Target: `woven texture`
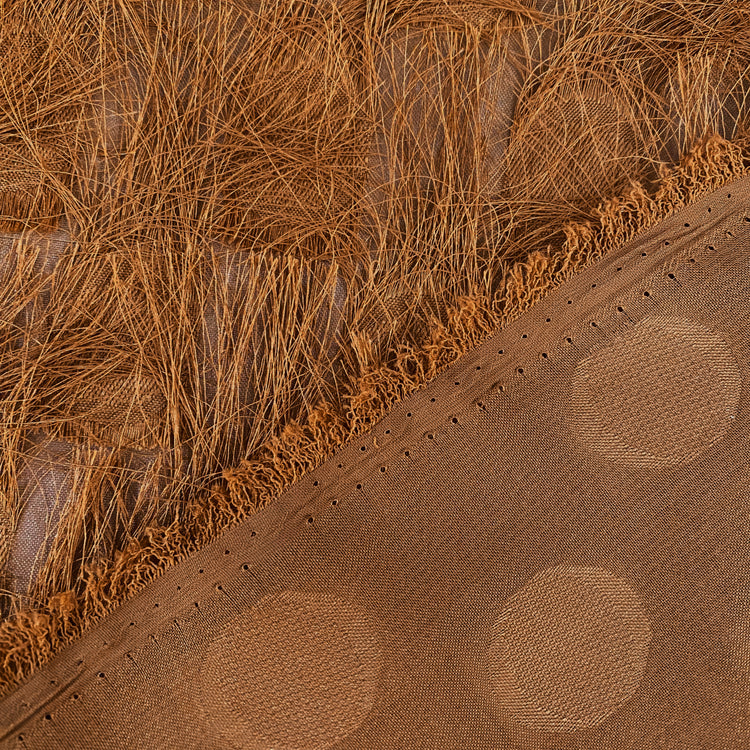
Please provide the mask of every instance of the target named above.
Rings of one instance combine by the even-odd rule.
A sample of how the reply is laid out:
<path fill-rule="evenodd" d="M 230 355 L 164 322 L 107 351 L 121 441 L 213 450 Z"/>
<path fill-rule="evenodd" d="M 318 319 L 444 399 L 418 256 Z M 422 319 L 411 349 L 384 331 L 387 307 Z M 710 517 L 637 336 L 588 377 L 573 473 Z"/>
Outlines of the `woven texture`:
<path fill-rule="evenodd" d="M 715 578 L 741 546 L 710 534 L 718 514 L 707 488 L 736 512 L 741 458 L 717 481 L 722 449 L 739 444 L 746 380 L 738 333 L 744 287 L 732 264 L 743 252 L 744 179 L 750 172 L 750 40 L 747 2 L 590 0 L 0 0 L 0 694 L 10 701 L 0 713 L 0 735 L 24 747 L 60 744 L 253 747 L 535 747 L 741 746 L 745 685 L 737 675 L 730 607 L 691 595 L 741 596 L 731 577 Z M 706 259 L 692 263 L 700 289 L 671 269 L 659 294 L 644 285 L 714 230 Z M 226 533 L 260 541 L 273 526 L 274 549 L 242 562 L 233 544 L 211 558 Z M 473 355 L 470 375 L 445 369 L 500 331 L 511 339 Z M 659 575 L 680 604 L 670 620 L 649 588 Z M 587 312 L 609 309 L 604 288 L 630 289 L 608 324 Z M 532 312 L 554 290 L 580 273 L 590 274 L 548 303 L 567 312 Z M 691 652 L 708 697 L 681 679 Z M 642 265 L 601 277 L 615 261 L 639 250 Z M 700 213 L 697 201 L 734 180 L 734 186 Z M 713 544 L 713 576 L 698 574 Z M 67 703 L 69 689 L 98 703 Z M 528 363 L 526 347 L 550 335 Z M 296 512 L 315 507 L 298 530 Z M 126 715 L 144 734 L 123 730 Z M 527 329 L 507 328 L 522 315 Z"/>

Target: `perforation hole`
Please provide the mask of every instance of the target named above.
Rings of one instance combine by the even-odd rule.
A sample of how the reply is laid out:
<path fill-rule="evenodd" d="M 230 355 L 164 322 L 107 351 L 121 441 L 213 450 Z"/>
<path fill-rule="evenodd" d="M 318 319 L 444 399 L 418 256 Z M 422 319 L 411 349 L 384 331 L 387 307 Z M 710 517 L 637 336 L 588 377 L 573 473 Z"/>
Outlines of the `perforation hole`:
<path fill-rule="evenodd" d="M 257 534 L 257 532 L 255 531 L 251 531 L 250 535 L 251 537 L 255 537 Z"/>
<path fill-rule="evenodd" d="M 52 715 L 48 713 L 46 715 L 45 713 L 44 719 L 49 722 L 52 720 Z"/>
<path fill-rule="evenodd" d="M 430 400 L 430 402 L 434 403 L 436 401 L 435 397 L 432 397 Z"/>
<path fill-rule="evenodd" d="M 73 693 L 71 697 L 73 701 L 79 701 L 81 697 L 79 693 Z"/>
<path fill-rule="evenodd" d="M 320 481 L 316 480 L 313 482 L 313 486 L 315 487 L 319 486 L 319 482 Z"/>
<path fill-rule="evenodd" d="M 572 305 L 572 299 L 569 299 L 567 302 L 568 305 Z"/>
<path fill-rule="evenodd" d="M 618 266 L 616 269 L 617 273 L 618 272 L 623 270 L 623 267 L 622 266 Z"/>
<path fill-rule="evenodd" d="M 545 321 L 546 323 L 550 323 L 552 319 L 549 316 Z"/>
<path fill-rule="evenodd" d="M 517 367 L 517 372 L 519 375 L 523 375 L 524 373 L 524 368 L 520 367 L 518 369 Z"/>
<path fill-rule="evenodd" d="M 103 679 L 105 678 L 105 674 L 103 671 L 99 671 L 101 672 L 98 672 L 97 676 L 99 679 Z"/>
<path fill-rule="evenodd" d="M 708 207 L 707 210 L 708 213 L 711 213 L 712 209 L 711 207 Z"/>
<path fill-rule="evenodd" d="M 711 245 L 708 245 L 707 248 L 710 251 L 715 251 L 715 246 Z"/>
<path fill-rule="evenodd" d="M 228 549 L 227 548 L 224 552 L 225 555 L 229 555 L 230 554 L 230 550 Z"/>
<path fill-rule="evenodd" d="M 199 575 L 204 573 L 204 568 L 203 570 L 202 568 L 198 570 Z"/>
<path fill-rule="evenodd" d="M 154 609 L 159 608 L 160 604 L 158 602 L 153 605 Z"/>
<path fill-rule="evenodd" d="M 620 313 L 624 312 L 624 307 L 620 306 L 618 306 L 617 309 L 618 312 Z"/>
<path fill-rule="evenodd" d="M 505 354 L 504 353 L 504 349 L 500 349 L 499 351 L 498 349 L 498 354 L 501 355 Z"/>
<path fill-rule="evenodd" d="M 524 334 L 522 334 L 521 338 L 524 339 L 528 338 L 528 336 L 525 332 Z"/>
<path fill-rule="evenodd" d="M 249 564 L 246 563 L 242 565 L 242 570 L 244 571 L 248 571 L 250 568 Z"/>
<path fill-rule="evenodd" d="M 334 499 L 331 501 L 331 505 L 333 506 L 337 506 L 339 504 L 339 500 L 338 499 Z"/>
<path fill-rule="evenodd" d="M 692 257 L 688 259 L 690 263 L 695 263 L 696 261 L 696 259 Z"/>
<path fill-rule="evenodd" d="M 646 257 L 647 253 L 646 252 L 642 252 L 641 255 L 641 257 Z"/>
<path fill-rule="evenodd" d="M 219 592 L 223 592 L 223 588 L 221 584 L 216 584 L 215 589 Z"/>
<path fill-rule="evenodd" d="M 387 472 L 386 471 L 386 466 L 381 466 L 380 468 L 380 472 L 383 473 Z"/>
<path fill-rule="evenodd" d="M 407 412 L 406 416 L 408 417 L 412 417 L 412 412 Z"/>
<path fill-rule="evenodd" d="M 451 423 L 455 425 L 456 423 L 457 425 L 459 421 L 457 417 L 454 417 L 451 419 Z"/>
<path fill-rule="evenodd" d="M 390 429 L 386 429 L 388 430 L 385 430 L 385 434 L 391 434 L 391 430 Z"/>
<path fill-rule="evenodd" d="M 572 337 L 566 337 L 565 339 L 566 343 L 571 344 L 573 340 Z"/>
<path fill-rule="evenodd" d="M 404 453 L 404 454 L 406 457 L 410 457 L 410 455 L 411 455 L 409 450 L 405 450 Z"/>
<path fill-rule="evenodd" d="M 546 360 L 547 358 L 548 360 L 548 353 L 546 352 L 542 352 L 541 354 L 541 358 Z"/>
<path fill-rule="evenodd" d="M 356 486 L 357 491 L 358 490 L 361 490 L 363 485 L 360 483 L 359 482 Z"/>
<path fill-rule="evenodd" d="M 675 274 L 670 272 L 667 275 L 670 280 L 674 280 L 676 278 Z"/>
<path fill-rule="evenodd" d="M 360 447 L 360 449 L 362 452 L 366 451 L 366 445 L 365 447 L 364 445 Z"/>
<path fill-rule="evenodd" d="M 665 246 L 669 246 L 671 244 L 669 240 L 665 240 L 664 243 Z"/>
<path fill-rule="evenodd" d="M 688 228 L 689 226 L 690 228 L 690 223 L 686 222 L 684 223 L 684 227 Z"/>
<path fill-rule="evenodd" d="M 590 321 L 590 323 L 591 327 L 596 328 L 598 327 L 598 325 L 596 321 Z"/>
<path fill-rule="evenodd" d="M 314 518 L 311 516 L 307 518 L 307 521 L 308 525 L 312 525 L 314 522 Z"/>

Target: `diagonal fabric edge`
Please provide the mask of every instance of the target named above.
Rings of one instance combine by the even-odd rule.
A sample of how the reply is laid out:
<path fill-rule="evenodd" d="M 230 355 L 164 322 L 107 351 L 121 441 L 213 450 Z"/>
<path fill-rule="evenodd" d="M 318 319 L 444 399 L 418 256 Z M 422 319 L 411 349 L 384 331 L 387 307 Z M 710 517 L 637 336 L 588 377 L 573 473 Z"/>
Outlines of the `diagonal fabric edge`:
<path fill-rule="evenodd" d="M 601 258 L 609 256 L 678 209 L 748 173 L 740 148 L 717 137 L 709 137 L 676 169 L 666 172 L 653 194 L 640 185 L 601 206 L 598 225 L 567 225 L 564 247 L 537 253 L 508 271 L 503 287 L 493 300 L 470 298 L 456 299 L 447 324 L 434 326 L 429 342 L 419 351 L 404 349 L 393 353 L 391 365 L 366 372 L 352 395 L 346 415 L 327 405 L 317 408 L 306 425 L 291 425 L 278 437 L 259 450 L 255 459 L 225 473 L 225 481 L 207 495 L 192 499 L 181 518 L 167 528 L 153 528 L 143 541 L 129 545 L 115 560 L 89 572 L 85 590 L 56 595 L 36 611 L 20 613 L 0 626 L 0 694 L 6 693 L 151 582 L 272 501 L 346 445 L 378 424 L 390 409 L 434 379 L 440 373 L 495 332 L 507 326 L 552 291 Z"/>
<path fill-rule="evenodd" d="M 591 312 L 633 290 L 633 285 L 661 269 L 680 267 L 713 249 L 711 243 L 696 252 L 691 243 L 696 232 L 709 243 L 713 235 L 724 234 L 730 218 L 737 217 L 739 231 L 747 231 L 740 211 L 747 214 L 750 203 L 750 185 L 746 178 L 727 182 L 727 190 L 711 191 L 670 219 L 658 224 L 609 254 L 603 262 L 579 274 L 547 302 L 538 305 L 456 363 L 426 391 L 411 394 L 372 431 L 336 452 L 336 460 L 325 464 L 288 489 L 286 496 L 253 519 L 232 529 L 162 577 L 110 615 L 99 626 L 59 655 L 52 663 L 5 700 L 1 708 L 11 721 L 8 736 L 31 728 L 44 734 L 42 712 L 69 699 L 72 692 L 93 681 L 98 673 L 103 679 L 110 667 L 147 643 L 149 638 L 189 611 L 193 601 L 201 602 L 226 595 L 218 581 L 235 574 L 240 557 L 249 561 L 274 549 L 287 528 L 311 527 L 330 509 L 331 499 L 377 474 L 380 465 L 394 465 L 409 460 L 409 448 L 422 450 L 447 423 L 459 424 L 470 411 L 484 408 L 484 402 L 502 397 L 504 383 L 523 379 L 542 366 L 534 354 L 542 344 L 551 353 L 588 328 Z M 539 340 L 510 350 L 506 344 L 518 341 L 526 327 L 542 331 Z M 447 388 L 452 397 L 431 408 L 429 393 L 445 394 Z M 707 202 L 714 209 L 707 221 L 703 212 Z M 505 344 L 497 353 L 509 353 L 507 358 L 494 356 L 497 347 Z M 128 628 L 130 617 L 136 627 Z"/>

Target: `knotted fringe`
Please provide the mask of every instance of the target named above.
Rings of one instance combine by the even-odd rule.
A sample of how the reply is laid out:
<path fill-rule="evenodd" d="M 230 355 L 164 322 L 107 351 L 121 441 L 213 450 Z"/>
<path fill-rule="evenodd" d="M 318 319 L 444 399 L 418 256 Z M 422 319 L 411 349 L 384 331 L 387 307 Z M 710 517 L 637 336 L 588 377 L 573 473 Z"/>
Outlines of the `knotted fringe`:
<path fill-rule="evenodd" d="M 385 363 L 363 370 L 343 409 L 324 403 L 319 405 L 304 424 L 290 424 L 258 450 L 252 459 L 224 472 L 224 478 L 210 491 L 196 495 L 169 526 L 151 529 L 142 539 L 132 541 L 112 558 L 87 571 L 82 590 L 55 595 L 36 610 L 17 613 L 0 626 L 0 695 L 7 692 L 74 639 L 161 574 L 228 529 L 279 497 L 289 486 L 330 457 L 338 447 L 366 431 L 407 394 L 426 386 L 434 377 L 461 356 L 521 314 L 571 276 L 702 195 L 750 173 L 750 169 L 740 147 L 715 136 L 705 139 L 679 167 L 665 171 L 655 192 L 650 193 L 641 185 L 633 184 L 623 195 L 602 204 L 593 222 L 566 225 L 563 247 L 535 253 L 508 270 L 494 298 L 479 295 L 456 298 L 444 323 L 434 322 L 429 336 L 419 349 L 402 345 L 384 357 Z"/>

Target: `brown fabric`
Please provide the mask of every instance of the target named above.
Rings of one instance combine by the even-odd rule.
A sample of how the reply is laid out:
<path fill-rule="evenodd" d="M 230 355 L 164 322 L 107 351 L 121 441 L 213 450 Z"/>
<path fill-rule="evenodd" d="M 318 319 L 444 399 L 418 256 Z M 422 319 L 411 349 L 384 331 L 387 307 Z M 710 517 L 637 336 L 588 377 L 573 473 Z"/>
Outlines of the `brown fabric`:
<path fill-rule="evenodd" d="M 575 92 L 563 85 L 557 85 L 554 92 L 542 89 L 527 99 L 513 126 L 504 187 L 518 202 L 565 203 L 574 206 L 583 206 L 598 202 L 619 192 L 623 184 L 638 174 L 638 162 L 634 127 L 616 90 L 602 85 L 578 85 Z M 574 171 L 568 167 L 573 159 L 576 166 Z M 540 165 L 549 165 L 545 171 Z"/>
<path fill-rule="evenodd" d="M 62 212 L 62 202 L 54 195 L 54 178 L 61 179 L 66 167 L 65 156 L 53 144 L 37 143 L 33 150 L 21 143 L 13 144 L 0 143 L 0 231 L 21 231 L 30 225 L 47 229 L 56 227 Z"/>
<path fill-rule="evenodd" d="M 747 453 L 750 236 L 750 179 L 745 177 L 681 210 L 568 282 L 394 409 L 385 419 L 288 490 L 278 502 L 218 538 L 121 606 L 0 703 L 6 726 L 3 747 L 352 748 L 513 748 L 519 750 L 639 750 L 651 748 L 744 750 L 750 742 Z"/>
<path fill-rule="evenodd" d="M 81 145 L 79 125 L 90 116 L 84 103 L 86 94 L 91 92 L 91 38 L 81 33 L 81 19 L 74 9 L 58 7 L 56 19 L 44 18 L 33 6 L 6 1 L 3 7 L 4 24 L 0 32 L 0 63 L 3 73 L 0 95 L 0 232 L 19 232 L 30 228 L 48 231 L 56 228 L 65 215 L 65 198 L 71 187 L 74 163 Z M 53 41 L 46 35 L 55 27 L 58 36 Z"/>
<path fill-rule="evenodd" d="M 470 204 L 476 199 L 476 193 L 491 194 L 496 188 L 521 82 L 535 61 L 536 48 L 526 49 L 521 44 L 522 32 L 509 28 L 499 41 L 479 40 L 471 54 L 466 54 L 463 38 L 436 25 L 399 27 L 383 39 L 375 53 L 375 131 L 368 157 L 368 198 L 377 213 L 376 227 L 390 227 L 392 231 L 382 238 L 375 233 L 370 241 L 386 243 L 388 247 L 414 242 L 423 223 L 438 223 L 436 218 L 454 202 L 457 213 L 462 200 Z M 476 158 L 482 163 L 477 170 Z"/>
<path fill-rule="evenodd" d="M 29 447 L 17 465 L 21 512 L 16 527 L 7 567 L 12 587 L 17 592 L 26 592 L 32 580 L 43 566 L 60 522 L 73 490 L 74 478 L 73 458 L 74 447 L 64 442 L 51 440 L 43 435 L 36 434 L 29 437 Z"/>
<path fill-rule="evenodd" d="M 3 312 L 3 321 L 7 338 L 17 350 L 31 342 L 37 341 L 48 332 L 48 325 L 44 314 L 50 299 L 53 272 L 70 243 L 70 233 L 64 224 L 56 230 L 42 234 L 34 229 L 23 233 L 0 234 L 0 276 L 4 291 L 0 298 L 0 306 Z"/>
<path fill-rule="evenodd" d="M 153 434 L 163 425 L 166 408 L 166 400 L 154 382 L 147 377 L 131 374 L 113 374 L 103 382 L 95 382 L 82 386 L 69 404 L 69 412 L 73 419 L 85 425 L 90 425 L 94 435 L 102 431 L 115 433 L 114 440 L 117 444 L 124 444 L 130 441 L 136 441 L 148 447 L 154 440 Z"/>
<path fill-rule="evenodd" d="M 674 162 L 719 125 L 732 137 L 731 174 L 739 174 L 747 154 L 747 36 L 735 33 L 743 8 L 734 4 L 693 0 L 653 13 L 642 2 L 543 0 L 277 2 L 273 0 L 126 0 L 111 4 L 79 0 L 5 0 L 0 35 L 0 144 L 14 165 L 62 207 L 60 258 L 41 271 L 24 251 L 0 288 L 2 429 L 13 446 L 38 430 L 51 439 L 110 450 L 114 461 L 132 449 L 163 458 L 168 493 L 155 492 L 137 524 L 123 514 L 116 537 L 129 539 L 127 550 L 111 546 L 104 530 L 108 502 L 82 490 L 71 506 L 70 537 L 54 539 L 56 567 L 36 578 L 32 607 L 0 590 L 11 617 L 0 624 L 0 692 L 41 663 L 61 643 L 58 598 L 75 601 L 75 628 L 93 623 L 103 609 L 100 579 L 115 580 L 118 600 L 162 567 L 277 495 L 290 478 L 316 464 L 352 431 L 375 421 L 394 403 L 591 258 L 577 239 L 599 224 L 598 203 L 636 176 L 655 178 L 670 130 L 685 131 L 668 157 Z M 11 474 L 0 503 L 16 518 L 20 495 Z M 712 153 L 699 186 L 726 175 Z M 26 204 L 17 211 L 24 227 L 40 224 L 40 211 Z M 168 553 L 153 552 L 164 534 L 174 542 Z M 632 226 L 642 226 L 650 214 L 636 211 Z M 41 158 L 54 146 L 57 165 Z M 683 198 L 699 188 L 690 182 Z"/>
<path fill-rule="evenodd" d="M 730 139 L 736 133 L 738 124 L 747 114 L 750 103 L 747 92 L 743 84 L 743 75 L 738 73 L 745 61 L 734 49 L 698 50 L 689 48 L 678 56 L 670 71 L 665 96 L 667 114 L 670 125 L 667 131 L 666 150 L 671 158 L 679 153 L 696 133 L 704 132 L 707 127 Z"/>
<path fill-rule="evenodd" d="M 656 8 L 637 0 L 473 0 L 300 1 L 254 0 L 0 0 L 0 124 L 7 231 L 36 227 L 4 257 L 0 292 L 0 519 L 4 528 L 0 563 L 10 583 L 0 591 L 0 691 L 3 695 L 156 577 L 265 505 L 345 443 L 379 421 L 387 409 L 592 260 L 710 187 L 746 172 L 750 159 L 745 100 L 750 59 L 743 4 L 686 0 Z M 705 332 L 656 315 L 628 338 L 588 359 L 571 382 L 571 398 L 588 416 L 577 437 L 593 451 L 639 467 L 692 460 L 710 445 L 738 387 L 726 352 Z M 543 713 L 506 673 L 507 642 L 523 643 L 527 603 L 562 577 L 570 594 L 617 613 L 632 589 L 586 566 L 529 581 L 530 593 L 508 601 L 509 625 L 496 628 L 494 692 L 533 725 Z M 609 387 L 613 377 L 652 374 L 652 340 L 662 337 L 674 368 L 704 386 L 709 398 L 683 398 L 675 408 L 656 387 L 646 409 L 664 424 L 678 419 L 683 431 L 668 444 Z M 370 707 L 373 667 L 348 681 L 304 679 L 301 700 L 314 690 L 352 702 L 355 718 L 307 727 L 310 737 L 346 738 Z M 285 706 L 281 719 L 268 707 L 227 737 L 231 744 L 266 712 L 259 744 L 292 744 L 299 710 L 273 675 L 249 695 Z M 638 647 L 617 657 L 625 670 L 607 683 L 607 706 L 629 699 L 651 637 L 637 609 L 632 625 L 615 630 Z M 292 600 L 277 601 L 295 633 L 305 618 L 335 620 L 327 603 Z M 592 728 L 592 715 L 572 705 L 587 680 L 581 677 L 558 701 L 575 727 Z M 377 633 L 378 621 L 353 610 L 331 624 L 332 632 Z M 318 658 L 299 647 L 288 654 L 318 676 L 334 648 L 326 640 Z M 540 667 L 536 645 L 517 669 L 534 680 Z M 644 353 L 627 370 L 617 359 L 633 347 Z M 697 141 L 702 156 L 668 170 Z M 55 245 L 39 239 L 62 216 Z M 679 344 L 691 335 L 708 364 Z M 258 613 L 258 622 L 275 623 L 272 605 Z M 606 431 L 619 423 L 626 449 Z M 732 144 L 709 136 L 714 129 L 731 138 Z M 217 645 L 216 661 L 234 663 Z M 623 189 L 622 201 L 598 202 Z M 696 414 L 705 428 L 689 429 Z"/>
<path fill-rule="evenodd" d="M 431 323 L 445 321 L 447 317 L 446 306 L 441 300 L 413 294 L 403 294 L 396 296 L 390 296 L 382 300 L 375 300 L 362 311 L 354 326 L 354 331 L 365 338 L 381 357 L 394 342 L 407 342 L 417 345 L 426 339 L 431 328 Z"/>

